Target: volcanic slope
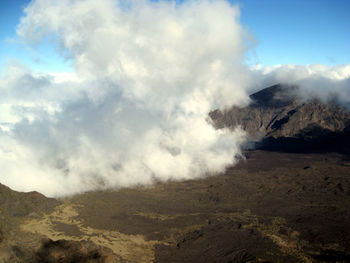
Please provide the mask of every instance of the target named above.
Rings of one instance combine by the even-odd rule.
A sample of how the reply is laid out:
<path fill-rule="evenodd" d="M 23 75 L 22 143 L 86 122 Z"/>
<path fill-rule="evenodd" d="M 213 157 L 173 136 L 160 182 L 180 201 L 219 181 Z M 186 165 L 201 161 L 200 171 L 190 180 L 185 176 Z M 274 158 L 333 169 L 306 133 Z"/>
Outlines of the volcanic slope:
<path fill-rule="evenodd" d="M 299 91 L 298 87 L 278 84 L 262 90 L 250 96 L 252 103 L 248 106 L 243 108 L 235 107 L 223 111 L 217 110 L 209 113 L 217 128 L 221 128 L 226 127 L 233 128 L 239 125 L 248 133 L 250 141 L 257 142 L 255 147 L 266 150 L 294 152 L 325 152 L 334 151 L 350 153 L 350 112 L 338 104 L 334 101 L 327 102 L 323 102 L 317 99 L 304 99 L 299 96 Z"/>

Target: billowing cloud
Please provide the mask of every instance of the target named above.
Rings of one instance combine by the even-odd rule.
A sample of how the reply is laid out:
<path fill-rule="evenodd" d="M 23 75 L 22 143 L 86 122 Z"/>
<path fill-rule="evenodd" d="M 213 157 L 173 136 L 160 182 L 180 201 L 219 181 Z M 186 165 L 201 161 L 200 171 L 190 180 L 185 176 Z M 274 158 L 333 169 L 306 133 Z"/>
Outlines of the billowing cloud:
<path fill-rule="evenodd" d="M 45 36 L 53 39 L 64 56 L 72 60 L 76 72 L 72 74 L 37 74 L 17 63 L 13 64 L 1 77 L 0 84 L 0 125 L 0 165 L 2 169 L 0 181 L 18 190 L 36 190 L 51 196 L 72 194 L 98 188 L 131 186 L 141 184 L 149 184 L 158 180 L 176 180 L 193 178 L 223 171 L 227 165 L 232 164 L 240 153 L 240 146 L 244 138 L 244 132 L 237 128 L 234 132 L 214 129 L 207 117 L 210 110 L 226 105 L 246 105 L 249 101 L 246 90 L 249 85 L 248 69 L 242 66 L 250 38 L 239 24 L 239 9 L 225 1 L 187 1 L 181 4 L 170 2 L 96 0 L 35 0 L 28 5 L 17 31 L 26 43 L 40 42 Z"/>

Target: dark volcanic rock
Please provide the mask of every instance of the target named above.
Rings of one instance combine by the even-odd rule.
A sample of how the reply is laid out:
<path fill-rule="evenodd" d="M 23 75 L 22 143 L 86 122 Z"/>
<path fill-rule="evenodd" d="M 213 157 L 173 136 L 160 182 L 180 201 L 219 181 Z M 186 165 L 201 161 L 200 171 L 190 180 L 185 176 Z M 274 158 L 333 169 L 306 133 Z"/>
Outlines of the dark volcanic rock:
<path fill-rule="evenodd" d="M 41 263 L 59 262 L 64 263 L 84 263 L 88 262 L 93 263 L 101 263 L 108 262 L 112 263 L 121 262 L 120 258 L 114 254 L 112 250 L 104 247 L 100 247 L 91 242 L 87 241 L 81 241 L 79 242 L 75 241 L 61 240 L 55 241 L 48 239 L 43 241 L 41 248 L 36 252 L 36 261 L 34 262 Z"/>
<path fill-rule="evenodd" d="M 234 107 L 223 112 L 218 110 L 211 112 L 210 115 L 218 129 L 225 127 L 233 128 L 239 125 L 247 132 L 251 141 L 260 141 L 257 145 L 258 148 L 268 150 L 275 150 L 296 152 L 305 151 L 337 151 L 350 152 L 350 115 L 349 111 L 333 102 L 324 103 L 316 99 L 304 101 L 297 94 L 297 87 L 293 86 L 275 85 L 258 92 L 251 95 L 252 102 L 249 106 L 242 108 Z"/>
<path fill-rule="evenodd" d="M 269 239 L 264 237 L 257 231 L 243 228 L 238 224 L 228 219 L 222 220 L 214 220 L 209 224 L 197 230 L 190 231 L 180 238 L 175 246 L 158 245 L 156 249 L 156 258 L 155 262 L 169 262 L 169 258 L 171 262 L 211 262 L 234 263 L 257 262 L 270 262 L 274 260 L 277 262 L 298 262 L 298 258 L 282 253 L 276 245 Z M 266 254 L 267 249 L 271 255 Z"/>

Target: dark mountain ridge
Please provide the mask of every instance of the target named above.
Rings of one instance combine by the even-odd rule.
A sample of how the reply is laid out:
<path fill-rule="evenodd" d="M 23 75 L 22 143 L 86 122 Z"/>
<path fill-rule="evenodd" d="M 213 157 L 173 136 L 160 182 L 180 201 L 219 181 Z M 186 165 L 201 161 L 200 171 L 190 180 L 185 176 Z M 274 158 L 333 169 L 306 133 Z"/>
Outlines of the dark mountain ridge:
<path fill-rule="evenodd" d="M 325 103 L 317 99 L 310 99 L 306 100 L 298 95 L 298 87 L 278 84 L 255 93 L 250 96 L 252 103 L 248 106 L 243 108 L 233 107 L 224 111 L 216 110 L 210 113 L 210 116 L 214 121 L 216 128 L 222 128 L 227 127 L 231 129 L 239 125 L 247 132 L 249 140 L 256 143 L 255 147 L 259 149 L 292 152 L 350 152 L 350 112 L 335 102 L 334 101 Z"/>

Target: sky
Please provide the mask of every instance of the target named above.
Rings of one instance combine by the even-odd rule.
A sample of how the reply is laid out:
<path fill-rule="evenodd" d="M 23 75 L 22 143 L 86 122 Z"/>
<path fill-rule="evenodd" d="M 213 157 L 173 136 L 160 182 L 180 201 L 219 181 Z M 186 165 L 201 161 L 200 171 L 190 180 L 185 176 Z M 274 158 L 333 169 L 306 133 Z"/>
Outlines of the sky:
<path fill-rule="evenodd" d="M 291 1 L 269 0 L 243 0 L 239 1 L 229 1 L 233 4 L 239 4 L 241 11 L 241 24 L 248 29 L 255 38 L 255 48 L 247 56 L 247 64 L 252 65 L 261 64 L 261 65 L 294 64 L 298 65 L 319 64 L 331 65 L 346 64 L 350 62 L 350 54 L 348 47 L 350 40 L 350 1 L 346 0 L 295 0 Z M 35 70 L 47 72 L 69 72 L 73 70 L 70 60 L 59 55 L 56 47 L 48 38 L 36 46 L 23 45 L 16 34 L 16 28 L 24 14 L 23 9 L 31 0 L 2 0 L 0 4 L 0 68 L 3 68 L 8 61 L 15 58 L 28 65 Z"/>
<path fill-rule="evenodd" d="M 350 64 L 347 46 L 349 42 L 347 11 L 349 7 L 347 1 L 310 0 L 306 1 L 242 1 L 236 4 L 223 0 L 188 0 L 179 2 L 140 0 L 32 0 L 23 13 L 23 8 L 29 2 L 23 1 L 0 1 L 1 22 L 0 43 L 0 182 L 18 191 L 37 191 L 49 196 L 65 196 L 98 189 L 129 187 L 137 185 L 149 185 L 155 182 L 193 179 L 223 172 L 241 158 L 243 148 L 248 138 L 240 126 L 229 129 L 215 129 L 207 115 L 212 110 L 246 106 L 251 102 L 249 96 L 253 91 L 279 83 L 298 85 L 303 99 L 316 98 L 326 102 L 330 99 L 350 108 Z"/>
<path fill-rule="evenodd" d="M 58 53 L 56 46 L 48 40 L 44 40 L 43 42 L 36 45 L 32 45 L 24 44 L 22 40 L 17 37 L 16 30 L 17 26 L 20 22 L 21 17 L 24 15 L 23 9 L 30 3 L 30 0 L 4 0 L 0 2 L 0 69 L 2 69 L 11 61 L 15 59 L 20 61 L 35 70 L 45 72 L 71 72 L 72 68 L 70 62 L 66 59 L 61 57 Z"/>
<path fill-rule="evenodd" d="M 242 23 L 250 29 L 257 41 L 256 52 L 257 58 L 256 62 L 264 65 L 287 64 L 314 64 L 316 63 L 329 65 L 342 64 L 346 64 L 350 62 L 350 53 L 348 49 L 350 41 L 350 1 L 346 0 L 295 0 L 291 1 L 287 0 L 282 1 L 278 0 L 264 0 L 258 1 L 250 0 L 240 1 L 242 16 Z"/>

